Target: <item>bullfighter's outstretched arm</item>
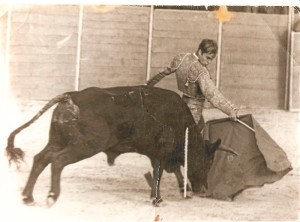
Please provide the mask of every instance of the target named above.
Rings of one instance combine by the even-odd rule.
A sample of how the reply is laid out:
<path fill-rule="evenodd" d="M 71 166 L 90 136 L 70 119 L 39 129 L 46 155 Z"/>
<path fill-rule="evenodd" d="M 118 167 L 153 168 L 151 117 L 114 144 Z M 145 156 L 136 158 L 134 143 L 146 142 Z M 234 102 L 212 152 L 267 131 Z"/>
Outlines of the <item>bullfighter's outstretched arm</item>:
<path fill-rule="evenodd" d="M 174 73 L 180 66 L 185 57 L 185 54 L 184 56 L 180 54 L 180 55 L 175 56 L 166 68 L 164 68 L 161 70 L 149 80 L 148 80 L 146 84 L 149 86 L 153 86 L 159 82 L 160 80 L 169 75 L 172 73 Z"/>
<path fill-rule="evenodd" d="M 212 105 L 220 110 L 226 114 L 230 116 L 237 112 L 238 108 L 227 99 L 225 97 L 216 87 L 214 83 L 211 79 L 209 74 L 206 68 L 204 67 L 199 68 L 199 66 L 195 65 L 193 65 L 190 67 L 193 74 L 198 76 L 197 77 L 196 82 L 198 83 L 202 93 L 203 93 L 205 97 Z"/>
<path fill-rule="evenodd" d="M 147 85 L 150 86 L 154 86 L 156 84 L 162 79 L 166 76 L 174 72 L 175 70 L 174 71 L 169 67 L 166 68 L 162 71 L 160 71 L 154 76 L 149 80 L 147 81 Z"/>

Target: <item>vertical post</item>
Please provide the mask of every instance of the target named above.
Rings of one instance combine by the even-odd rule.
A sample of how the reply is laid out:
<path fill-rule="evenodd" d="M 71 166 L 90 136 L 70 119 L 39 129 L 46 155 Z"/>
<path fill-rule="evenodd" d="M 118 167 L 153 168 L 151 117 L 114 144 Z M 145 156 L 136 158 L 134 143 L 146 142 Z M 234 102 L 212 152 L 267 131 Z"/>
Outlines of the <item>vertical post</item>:
<path fill-rule="evenodd" d="M 220 19 L 219 21 L 218 38 L 218 47 L 217 62 L 216 79 L 216 86 L 219 90 L 220 86 L 220 76 L 221 70 L 220 72 L 221 64 L 221 57 L 222 41 L 222 31 L 223 23 Z"/>
<path fill-rule="evenodd" d="M 289 6 L 288 23 L 287 41 L 286 58 L 286 75 L 285 94 L 285 99 L 284 108 L 287 110 L 291 109 L 290 108 L 291 97 L 291 93 L 292 87 L 290 83 L 291 79 L 291 74 L 292 66 L 291 68 L 292 62 L 291 48 L 292 34 L 293 16 L 293 7 Z"/>
<path fill-rule="evenodd" d="M 147 67 L 146 80 L 147 82 L 150 78 L 151 62 L 152 56 L 151 58 L 152 41 L 153 25 L 154 10 L 154 6 L 152 4 L 151 6 L 150 13 L 149 24 L 149 28 L 148 45 L 147 62 Z"/>
<path fill-rule="evenodd" d="M 9 85 L 10 85 L 9 79 L 10 73 L 10 49 L 11 31 L 11 25 L 12 9 L 12 5 L 10 4 L 8 4 L 7 15 L 7 22 L 6 35 L 5 54 L 4 74 L 3 87 L 3 98 L 8 99 L 9 93 L 10 93 L 10 89 Z"/>
<path fill-rule="evenodd" d="M 83 17 L 83 7 L 84 7 L 81 3 L 79 10 L 78 30 L 77 46 L 76 63 L 75 83 L 75 90 L 79 90 L 80 84 L 80 68 L 81 50 L 81 43 L 82 35 Z"/>
<path fill-rule="evenodd" d="M 188 157 L 188 128 L 186 128 L 185 135 L 185 147 L 184 154 L 185 152 L 184 163 L 184 198 L 188 197 L 187 196 L 187 179 Z"/>
<path fill-rule="evenodd" d="M 293 73 L 293 69 L 294 63 L 293 59 L 294 49 L 294 32 L 291 32 L 291 43 L 290 50 L 289 54 L 290 54 L 289 60 L 287 60 L 287 62 L 289 65 L 289 72 L 286 74 L 288 75 L 287 78 L 288 83 L 286 87 L 287 89 L 286 96 L 288 97 L 287 102 L 287 110 L 291 112 L 293 108 Z"/>

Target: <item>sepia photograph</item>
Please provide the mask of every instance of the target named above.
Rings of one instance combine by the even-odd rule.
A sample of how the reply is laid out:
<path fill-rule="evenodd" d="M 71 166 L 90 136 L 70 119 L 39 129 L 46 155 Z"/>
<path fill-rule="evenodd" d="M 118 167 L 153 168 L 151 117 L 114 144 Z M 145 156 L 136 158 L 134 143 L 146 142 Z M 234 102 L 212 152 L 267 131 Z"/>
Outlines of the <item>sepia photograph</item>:
<path fill-rule="evenodd" d="M 90 222 L 109 221 L 152 222 L 234 221 L 300 221 L 299 179 L 300 125 L 300 4 L 265 5 L 210 3 L 181 4 L 176 1 L 171 4 L 158 4 L 153 2 L 110 4 L 106 2 L 67 2 L 55 3 L 24 3 L 0 2 L 0 142 L 1 146 L 0 165 L 0 193 L 1 221 L 37 221 Z"/>

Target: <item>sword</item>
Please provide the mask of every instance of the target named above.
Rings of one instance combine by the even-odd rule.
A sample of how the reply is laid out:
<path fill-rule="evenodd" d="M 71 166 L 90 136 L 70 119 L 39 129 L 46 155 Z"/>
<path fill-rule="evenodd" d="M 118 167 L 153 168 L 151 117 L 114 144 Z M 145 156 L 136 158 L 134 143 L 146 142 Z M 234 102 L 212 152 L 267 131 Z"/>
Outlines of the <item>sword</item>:
<path fill-rule="evenodd" d="M 251 127 L 242 121 L 238 119 L 237 118 L 237 122 L 243 125 L 252 131 L 255 132 L 255 130 Z"/>

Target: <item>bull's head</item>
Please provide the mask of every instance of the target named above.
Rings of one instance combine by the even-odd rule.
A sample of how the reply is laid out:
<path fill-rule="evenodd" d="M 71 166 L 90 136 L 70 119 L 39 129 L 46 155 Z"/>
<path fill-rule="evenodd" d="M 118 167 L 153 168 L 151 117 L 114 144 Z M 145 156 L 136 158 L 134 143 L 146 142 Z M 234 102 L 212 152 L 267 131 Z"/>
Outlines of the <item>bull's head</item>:
<path fill-rule="evenodd" d="M 190 181 L 192 187 L 192 191 L 195 193 L 201 193 L 207 190 L 207 179 L 208 173 L 213 163 L 214 155 L 217 150 L 221 150 L 224 151 L 229 152 L 235 155 L 239 155 L 231 149 L 222 145 L 221 146 L 221 141 L 219 138 L 216 142 L 212 143 L 208 141 L 206 141 L 202 142 L 202 138 L 200 138 L 200 142 L 198 139 L 198 144 L 190 144 L 192 145 L 196 145 L 192 148 L 194 149 L 189 156 L 189 160 L 188 158 L 189 164 L 188 173 L 188 177 Z"/>

